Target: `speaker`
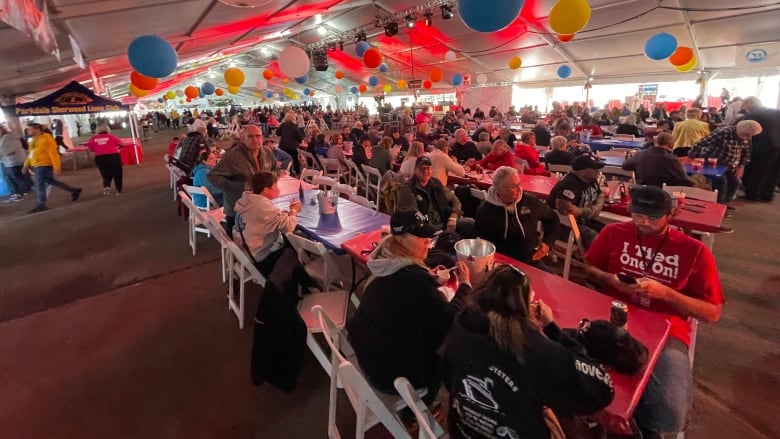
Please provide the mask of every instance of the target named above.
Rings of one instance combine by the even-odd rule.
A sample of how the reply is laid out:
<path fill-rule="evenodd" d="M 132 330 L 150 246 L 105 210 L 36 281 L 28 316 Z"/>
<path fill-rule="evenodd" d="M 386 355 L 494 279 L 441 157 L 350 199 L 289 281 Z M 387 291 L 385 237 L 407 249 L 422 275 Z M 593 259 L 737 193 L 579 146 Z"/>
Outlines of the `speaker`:
<path fill-rule="evenodd" d="M 312 60 L 314 67 L 316 71 L 327 71 L 329 67 L 327 56 L 327 52 L 323 49 L 318 49 L 312 52 Z"/>

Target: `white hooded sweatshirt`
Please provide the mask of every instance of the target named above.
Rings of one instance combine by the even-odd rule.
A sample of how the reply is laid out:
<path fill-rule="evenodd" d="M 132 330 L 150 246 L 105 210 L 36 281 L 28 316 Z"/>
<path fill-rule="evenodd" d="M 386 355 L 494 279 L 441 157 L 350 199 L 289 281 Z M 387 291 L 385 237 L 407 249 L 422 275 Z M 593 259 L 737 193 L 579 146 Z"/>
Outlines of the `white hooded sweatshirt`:
<path fill-rule="evenodd" d="M 255 261 L 262 261 L 271 253 L 283 247 L 283 234 L 292 232 L 297 225 L 297 218 L 289 212 L 280 210 L 265 196 L 246 191 L 235 204 L 236 220 L 233 237 L 237 244 L 241 246 L 241 232 Z"/>

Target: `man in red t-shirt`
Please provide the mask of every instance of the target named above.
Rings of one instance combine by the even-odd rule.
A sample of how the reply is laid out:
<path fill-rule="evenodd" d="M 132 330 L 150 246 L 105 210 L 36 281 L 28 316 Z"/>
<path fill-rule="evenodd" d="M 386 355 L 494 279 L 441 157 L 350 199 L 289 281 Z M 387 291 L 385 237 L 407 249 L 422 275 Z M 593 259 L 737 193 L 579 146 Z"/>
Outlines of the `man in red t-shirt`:
<path fill-rule="evenodd" d="M 590 138 L 603 138 L 603 132 L 598 124 L 594 123 L 593 119 L 589 116 L 583 116 L 582 120 L 582 124 L 575 128 L 575 133 L 579 133 L 585 130 L 591 130 Z"/>
<path fill-rule="evenodd" d="M 692 403 L 693 389 L 692 372 L 688 355 L 691 331 L 690 317 L 712 323 L 719 321 L 724 300 L 713 254 L 700 242 L 668 226 L 673 204 L 668 193 L 655 186 L 635 186 L 630 189 L 632 222 L 610 224 L 599 233 L 585 255 L 588 277 L 600 287 L 600 291 L 622 300 L 646 307 L 669 320 L 671 326 L 668 339 L 634 415 L 645 438 L 661 437 L 660 434 L 674 433 L 683 429 Z"/>

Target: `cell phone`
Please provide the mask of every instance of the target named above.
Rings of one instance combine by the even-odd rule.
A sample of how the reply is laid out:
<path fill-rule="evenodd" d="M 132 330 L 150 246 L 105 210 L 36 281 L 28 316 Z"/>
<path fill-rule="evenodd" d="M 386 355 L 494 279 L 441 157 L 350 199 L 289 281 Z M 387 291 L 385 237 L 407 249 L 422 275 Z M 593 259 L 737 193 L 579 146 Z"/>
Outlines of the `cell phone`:
<path fill-rule="evenodd" d="M 637 280 L 634 277 L 627 274 L 623 272 L 620 272 L 616 274 L 617 278 L 623 283 L 628 284 L 637 284 Z"/>

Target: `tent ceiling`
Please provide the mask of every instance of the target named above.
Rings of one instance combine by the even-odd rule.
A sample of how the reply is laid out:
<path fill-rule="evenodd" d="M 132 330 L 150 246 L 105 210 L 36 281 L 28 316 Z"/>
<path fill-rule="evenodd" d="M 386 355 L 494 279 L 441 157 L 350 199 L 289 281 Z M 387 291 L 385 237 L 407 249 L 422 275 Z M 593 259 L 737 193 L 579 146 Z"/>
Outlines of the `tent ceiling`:
<path fill-rule="evenodd" d="M 419 13 L 416 27 L 408 31 L 400 20 L 398 36 L 388 37 L 373 24 L 378 17 L 386 17 L 422 4 L 413 0 L 271 0 L 261 8 L 235 8 L 213 0 L 46 0 L 62 60 L 43 53 L 26 35 L 0 23 L 0 94 L 34 98 L 76 79 L 92 87 L 90 71 L 75 66 L 68 33 L 80 44 L 85 59 L 116 97 L 125 92 L 131 70 L 126 55 L 126 48 L 137 35 L 156 34 L 165 37 L 179 53 L 180 67 L 153 95 L 203 79 L 224 87 L 222 72 L 230 61 L 243 68 L 248 77 L 241 93 L 253 94 L 253 86 L 266 67 L 280 73 L 274 57 L 291 44 L 306 46 L 365 25 L 370 43 L 381 50 L 390 69 L 385 73 L 365 68 L 354 53 L 355 38 L 344 39 L 344 51 L 328 52 L 330 67 L 326 73 L 311 71 L 306 85 L 284 84 L 278 77 L 270 81 L 273 92 L 287 86 L 299 91 L 305 87 L 331 94 L 335 85 L 350 86 L 365 83 L 374 73 L 384 82 L 395 84 L 397 79 L 425 79 L 432 65 L 443 69 L 446 79 L 455 73 L 479 74 L 486 73 L 489 82 L 510 82 L 529 86 L 580 85 L 592 74 L 595 83 L 638 82 L 695 78 L 699 73 L 678 74 L 666 61 L 655 62 L 643 57 L 643 44 L 649 36 L 662 30 L 673 33 L 681 44 L 698 48 L 701 58 L 697 71 L 718 72 L 720 78 L 751 74 L 778 74 L 780 63 L 776 57 L 752 69 L 735 65 L 741 45 L 780 42 L 780 5 L 770 0 L 661 0 L 660 6 L 708 9 L 722 9 L 740 6 L 764 6 L 752 9 L 711 12 L 655 9 L 657 2 L 642 0 L 590 0 L 593 11 L 589 26 L 572 41 L 561 45 L 550 30 L 546 16 L 555 0 L 526 0 L 523 12 L 508 29 L 488 34 L 472 32 L 460 19 L 456 9 L 454 19 L 443 20 L 438 7 L 433 7 L 433 27 L 425 27 Z M 556 68 L 565 63 L 572 65 L 572 77 L 565 81 L 556 77 Z M 522 69 L 510 70 L 506 61 L 516 54 L 524 60 Z M 313 15 L 323 13 L 325 37 L 318 32 Z M 457 60 L 448 62 L 443 58 L 447 50 L 454 50 Z M 346 78 L 340 81 L 334 78 L 335 70 L 344 70 Z M 447 79 L 435 87 L 448 88 Z"/>

